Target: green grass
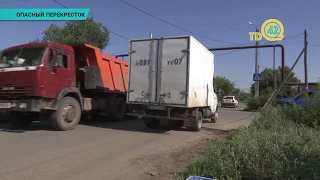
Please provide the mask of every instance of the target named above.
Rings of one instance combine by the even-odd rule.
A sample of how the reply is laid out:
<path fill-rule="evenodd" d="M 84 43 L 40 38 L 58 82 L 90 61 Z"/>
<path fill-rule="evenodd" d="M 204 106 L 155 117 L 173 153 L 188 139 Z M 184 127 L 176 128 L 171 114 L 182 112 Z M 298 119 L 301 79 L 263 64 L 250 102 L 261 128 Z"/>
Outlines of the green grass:
<path fill-rule="evenodd" d="M 308 109 L 308 114 L 313 114 L 304 118 L 304 110 L 299 107 L 287 108 L 277 107 L 268 109 L 262 113 L 260 118 L 247 128 L 242 128 L 230 134 L 226 140 L 213 140 L 206 149 L 203 157 L 188 166 L 187 168 L 177 179 L 185 179 L 191 175 L 195 175 L 212 178 L 225 179 L 253 179 L 315 179 L 320 177 L 320 132 L 316 128 L 312 128 L 315 120 L 309 121 L 310 116 L 314 118 L 319 112 L 317 108 Z"/>

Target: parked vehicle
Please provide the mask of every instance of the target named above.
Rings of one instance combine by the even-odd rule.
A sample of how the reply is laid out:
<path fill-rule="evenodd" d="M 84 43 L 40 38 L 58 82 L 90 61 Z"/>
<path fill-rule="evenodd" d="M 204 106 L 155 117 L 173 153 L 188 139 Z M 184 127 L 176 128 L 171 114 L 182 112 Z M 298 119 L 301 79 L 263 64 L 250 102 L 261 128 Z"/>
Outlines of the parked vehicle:
<path fill-rule="evenodd" d="M 317 102 L 320 104 L 320 93 L 319 91 L 309 90 L 310 91 L 305 91 L 300 93 L 293 97 L 289 98 L 282 98 L 277 100 L 277 104 L 281 105 L 286 104 L 294 104 L 299 105 L 305 107 L 309 106 L 312 101 Z"/>
<path fill-rule="evenodd" d="M 129 87 L 127 98 L 127 103 L 131 105 L 132 111 L 127 115 L 137 116 L 141 116 L 146 127 L 157 128 L 162 120 L 169 120 L 173 127 L 179 128 L 183 126 L 198 132 L 202 126 L 203 120 L 208 120 L 214 123 L 218 118 L 218 114 L 217 97 L 214 91 L 213 83 L 214 65 L 214 57 L 212 53 L 194 38 L 191 36 L 186 37 L 173 37 L 146 39 L 130 40 Z"/>
<path fill-rule="evenodd" d="M 126 117 L 126 111 L 127 107 L 125 101 L 126 97 L 128 65 L 127 62 L 102 54 L 100 49 L 87 44 L 72 46 L 51 42 L 43 42 L 41 43 L 32 43 L 20 45 L 8 48 L 4 50 L 0 59 L 0 111 L 4 111 L 8 112 L 6 118 L 8 118 L 14 126 L 22 127 L 27 126 L 33 121 L 49 118 L 56 129 L 61 130 L 70 130 L 75 128 L 79 122 L 81 117 L 88 115 L 98 115 L 98 113 L 107 113 L 109 117 L 116 121 L 120 121 Z"/>
<path fill-rule="evenodd" d="M 221 107 L 226 107 L 231 106 L 235 108 L 238 107 L 238 100 L 236 100 L 235 96 L 225 96 L 222 98 Z"/>

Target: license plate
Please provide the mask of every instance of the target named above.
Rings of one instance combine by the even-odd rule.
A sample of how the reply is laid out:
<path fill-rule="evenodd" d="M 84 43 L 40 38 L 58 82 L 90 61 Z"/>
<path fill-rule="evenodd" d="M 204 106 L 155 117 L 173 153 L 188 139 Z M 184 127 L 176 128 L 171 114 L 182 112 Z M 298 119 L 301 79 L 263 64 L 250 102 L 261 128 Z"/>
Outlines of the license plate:
<path fill-rule="evenodd" d="M 167 109 L 163 106 L 148 106 L 147 109 L 160 110 L 165 110 Z"/>
<path fill-rule="evenodd" d="M 11 107 L 11 103 L 0 103 L 0 108 L 10 108 Z"/>

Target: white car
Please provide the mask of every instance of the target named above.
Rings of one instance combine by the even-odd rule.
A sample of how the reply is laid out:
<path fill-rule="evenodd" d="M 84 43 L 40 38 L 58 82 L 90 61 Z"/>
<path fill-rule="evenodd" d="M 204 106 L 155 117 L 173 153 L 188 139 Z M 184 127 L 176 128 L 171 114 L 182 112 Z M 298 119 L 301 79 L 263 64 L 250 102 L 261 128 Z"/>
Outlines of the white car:
<path fill-rule="evenodd" d="M 222 98 L 221 107 L 224 107 L 231 106 L 235 108 L 238 107 L 238 102 L 235 98 L 235 96 L 225 96 Z"/>

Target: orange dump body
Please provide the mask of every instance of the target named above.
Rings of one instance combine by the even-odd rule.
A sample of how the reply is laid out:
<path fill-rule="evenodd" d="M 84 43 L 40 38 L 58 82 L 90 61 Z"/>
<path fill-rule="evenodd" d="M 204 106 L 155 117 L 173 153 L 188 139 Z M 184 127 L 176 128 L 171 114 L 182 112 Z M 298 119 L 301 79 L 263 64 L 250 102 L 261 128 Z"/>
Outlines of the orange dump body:
<path fill-rule="evenodd" d="M 108 91 L 121 93 L 125 93 L 128 87 L 128 64 L 126 61 L 122 60 L 106 55 L 102 54 L 100 49 L 91 45 L 87 44 L 73 46 L 75 52 L 76 66 L 77 69 L 84 68 L 85 72 L 84 79 L 85 79 L 86 89 L 103 89 Z M 79 75 L 77 71 L 77 78 L 82 79 L 80 73 Z"/>

